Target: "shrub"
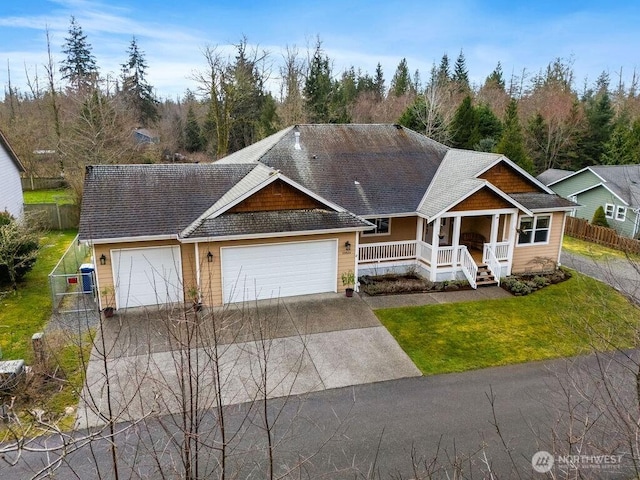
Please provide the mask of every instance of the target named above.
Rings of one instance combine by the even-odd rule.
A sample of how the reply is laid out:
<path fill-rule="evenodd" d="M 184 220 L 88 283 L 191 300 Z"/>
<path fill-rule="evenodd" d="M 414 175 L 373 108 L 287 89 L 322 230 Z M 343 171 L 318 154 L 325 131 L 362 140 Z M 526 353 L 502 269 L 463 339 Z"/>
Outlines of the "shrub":
<path fill-rule="evenodd" d="M 5 224 L 0 223 L 0 284 L 11 285 L 16 291 L 18 282 L 31 270 L 36 260 L 39 247 L 38 238 L 35 232 L 27 226 L 14 220 L 11 220 Z"/>
<path fill-rule="evenodd" d="M 591 222 L 592 225 L 607 227 L 609 227 L 608 221 L 607 221 L 604 209 L 601 205 L 596 210 L 594 214 L 593 218 Z"/>

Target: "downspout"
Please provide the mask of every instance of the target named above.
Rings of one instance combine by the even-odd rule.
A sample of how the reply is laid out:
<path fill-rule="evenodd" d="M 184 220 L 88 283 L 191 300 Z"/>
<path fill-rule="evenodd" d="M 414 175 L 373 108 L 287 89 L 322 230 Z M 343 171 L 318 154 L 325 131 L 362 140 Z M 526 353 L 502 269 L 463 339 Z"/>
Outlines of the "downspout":
<path fill-rule="evenodd" d="M 201 284 L 201 278 L 200 280 L 201 273 L 199 253 L 199 243 L 195 242 L 195 253 L 196 275 L 196 286 L 198 293 L 198 301 L 202 303 Z"/>

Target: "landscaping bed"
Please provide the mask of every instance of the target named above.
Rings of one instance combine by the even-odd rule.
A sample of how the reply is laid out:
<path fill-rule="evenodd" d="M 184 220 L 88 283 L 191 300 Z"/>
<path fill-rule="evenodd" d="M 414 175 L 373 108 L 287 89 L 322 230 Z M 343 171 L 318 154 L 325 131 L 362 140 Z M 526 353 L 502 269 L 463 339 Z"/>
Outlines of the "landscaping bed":
<path fill-rule="evenodd" d="M 359 277 L 360 287 L 360 291 L 372 296 L 411 293 L 421 293 L 450 291 L 467 290 L 472 289 L 467 281 L 463 280 L 436 282 L 432 282 L 414 272 L 407 272 L 401 274 L 391 273 L 373 276 L 367 275 Z"/>
<path fill-rule="evenodd" d="M 552 271 L 535 273 L 527 273 L 509 276 L 501 280 L 501 287 L 505 290 L 517 296 L 522 296 L 530 294 L 547 286 L 563 282 L 571 278 L 571 273 L 567 270 L 560 268 Z"/>

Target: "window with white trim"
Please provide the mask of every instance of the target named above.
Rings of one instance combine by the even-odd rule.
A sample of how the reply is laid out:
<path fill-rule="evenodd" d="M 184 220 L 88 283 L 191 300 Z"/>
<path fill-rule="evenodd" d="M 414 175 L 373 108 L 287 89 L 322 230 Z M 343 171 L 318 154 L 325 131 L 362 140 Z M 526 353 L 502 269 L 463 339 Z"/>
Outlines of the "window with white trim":
<path fill-rule="evenodd" d="M 549 237 L 551 219 L 551 215 L 535 215 L 532 217 L 521 217 L 518 232 L 518 244 L 521 245 L 537 244 L 548 243 Z"/>
<path fill-rule="evenodd" d="M 612 204 L 606 204 L 605 207 L 605 217 L 609 219 L 613 219 L 614 217 L 615 206 Z"/>
<path fill-rule="evenodd" d="M 625 221 L 626 219 L 626 207 L 622 206 L 617 206 L 616 209 L 615 219 L 618 221 Z"/>
<path fill-rule="evenodd" d="M 381 218 L 366 219 L 375 225 L 375 229 L 363 232 L 362 233 L 363 236 L 380 235 L 390 235 L 390 229 L 391 219 L 388 217 L 379 217 Z"/>

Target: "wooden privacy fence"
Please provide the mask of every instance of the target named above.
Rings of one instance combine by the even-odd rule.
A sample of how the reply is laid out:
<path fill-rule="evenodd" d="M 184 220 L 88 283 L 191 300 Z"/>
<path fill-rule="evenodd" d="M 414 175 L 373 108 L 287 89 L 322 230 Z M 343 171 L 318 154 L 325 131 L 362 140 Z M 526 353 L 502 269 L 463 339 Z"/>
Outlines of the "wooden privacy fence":
<path fill-rule="evenodd" d="M 67 181 L 63 178 L 47 178 L 28 176 L 30 177 L 22 177 L 21 179 L 23 191 L 28 190 L 35 190 L 52 189 L 63 188 L 68 186 Z"/>
<path fill-rule="evenodd" d="M 640 241 L 620 236 L 614 229 L 605 227 L 592 225 L 585 219 L 570 217 L 566 217 L 565 234 L 569 236 L 588 241 L 630 253 L 640 254 Z"/>
<path fill-rule="evenodd" d="M 34 215 L 35 220 L 48 229 L 59 230 L 73 229 L 78 228 L 79 222 L 79 209 L 76 205 L 66 204 L 61 205 L 53 203 L 42 203 L 40 204 L 25 204 L 24 207 L 25 214 L 29 214 Z"/>

